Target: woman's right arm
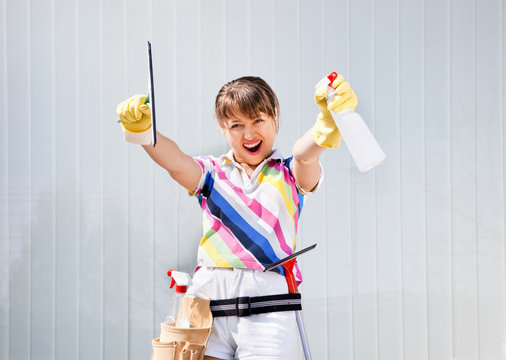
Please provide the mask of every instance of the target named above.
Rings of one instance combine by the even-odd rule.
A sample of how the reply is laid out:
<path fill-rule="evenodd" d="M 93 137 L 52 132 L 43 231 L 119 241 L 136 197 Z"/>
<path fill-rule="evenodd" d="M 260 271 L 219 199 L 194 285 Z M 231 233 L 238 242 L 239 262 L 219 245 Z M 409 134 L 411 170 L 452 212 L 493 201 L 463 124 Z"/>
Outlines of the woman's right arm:
<path fill-rule="evenodd" d="M 146 151 L 156 163 L 168 171 L 172 178 L 191 192 L 195 191 L 200 181 L 202 174 L 201 166 L 195 162 L 192 157 L 182 152 L 175 142 L 157 132 L 157 143 L 155 148 L 151 144 L 151 111 L 149 107 L 146 103 L 146 95 L 140 94 L 131 97 L 118 104 L 116 111 L 121 120 L 124 136 L 126 141 L 137 144 L 141 144 Z"/>
<path fill-rule="evenodd" d="M 196 189 L 200 181 L 202 174 L 202 170 L 199 164 L 190 156 L 182 151 L 174 141 L 157 132 L 157 142 L 155 148 L 151 145 L 142 145 L 145 150 L 154 161 L 163 168 L 166 169 L 172 178 L 188 190 L 192 192 Z"/>

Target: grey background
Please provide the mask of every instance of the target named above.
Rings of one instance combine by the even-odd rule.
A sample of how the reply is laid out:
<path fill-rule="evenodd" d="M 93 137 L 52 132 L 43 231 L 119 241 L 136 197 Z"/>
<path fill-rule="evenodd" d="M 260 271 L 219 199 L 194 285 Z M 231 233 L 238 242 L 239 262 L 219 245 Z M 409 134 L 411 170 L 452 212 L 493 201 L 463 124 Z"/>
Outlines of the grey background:
<path fill-rule="evenodd" d="M 345 146 L 322 156 L 326 176 L 320 192 L 306 203 L 299 232 L 298 249 L 317 242 L 318 248 L 300 259 L 304 274 L 304 314 L 314 359 L 505 359 L 505 252 L 505 3 L 500 0 L 311 0 L 208 0 L 204 1 L 62 0 L 0 0 L 0 359 L 147 359 L 168 306 L 167 268 L 193 271 L 201 229 L 199 207 L 137 146 L 124 143 L 115 114 L 116 104 L 132 94 L 147 92 L 146 40 L 153 44 L 159 129 L 191 155 L 224 153 L 228 148 L 213 117 L 213 99 L 223 82 L 248 74 L 261 76 L 273 86 L 281 102 L 281 126 L 276 145 L 287 156 L 295 140 L 312 125 L 318 110 L 312 101 L 314 83 L 333 69 L 345 75 L 360 98 L 357 111 L 365 118 L 388 157 L 377 169 L 364 174 L 357 172 Z"/>

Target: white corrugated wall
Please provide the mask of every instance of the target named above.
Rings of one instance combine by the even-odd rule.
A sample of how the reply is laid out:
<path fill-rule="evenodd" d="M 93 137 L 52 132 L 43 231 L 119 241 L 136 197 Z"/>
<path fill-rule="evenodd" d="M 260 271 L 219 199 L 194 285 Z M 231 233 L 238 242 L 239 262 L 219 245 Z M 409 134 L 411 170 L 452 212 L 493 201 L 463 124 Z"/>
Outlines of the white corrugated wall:
<path fill-rule="evenodd" d="M 312 100 L 314 83 L 333 69 L 345 75 L 358 95 L 360 111 L 387 154 L 387 160 L 375 170 L 362 174 L 354 167 L 345 146 L 322 156 L 326 176 L 321 191 L 305 204 L 297 247 L 318 243 L 317 249 L 300 259 L 305 279 L 303 286 L 304 314 L 314 359 L 478 359 L 506 359 L 505 228 L 505 70 L 506 6 L 503 0 L 209 0 L 195 1 L 73 0 L 0 0 L 0 359 L 147 359 L 168 305 L 166 269 L 193 270 L 201 229 L 199 207 L 137 146 L 124 144 L 115 113 L 116 104 L 130 95 L 147 91 L 146 40 L 153 44 L 159 129 L 191 154 L 221 154 L 228 149 L 213 118 L 213 100 L 222 83 L 245 74 L 260 75 L 272 85 L 280 98 L 283 119 L 276 146 L 287 156 L 295 139 L 311 126 L 318 111 Z"/>

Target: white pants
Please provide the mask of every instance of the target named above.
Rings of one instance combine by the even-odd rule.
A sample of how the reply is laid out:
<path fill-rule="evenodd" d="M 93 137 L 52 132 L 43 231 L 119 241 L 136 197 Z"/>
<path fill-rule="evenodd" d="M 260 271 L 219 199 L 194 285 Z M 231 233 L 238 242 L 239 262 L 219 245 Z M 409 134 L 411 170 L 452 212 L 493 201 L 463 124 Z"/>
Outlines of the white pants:
<path fill-rule="evenodd" d="M 214 318 L 213 327 L 205 354 L 211 356 L 223 359 L 257 360 L 261 359 L 265 360 L 272 359 L 285 360 L 298 358 L 298 343 L 299 339 L 295 315 L 293 311 L 260 314 L 242 317 L 231 316 Z M 200 268 L 194 275 L 192 283 L 192 290 L 200 292 L 214 300 L 235 298 L 245 296 L 256 296 L 280 294 L 288 293 L 285 277 L 273 272 L 263 272 L 254 270 L 215 268 Z"/>

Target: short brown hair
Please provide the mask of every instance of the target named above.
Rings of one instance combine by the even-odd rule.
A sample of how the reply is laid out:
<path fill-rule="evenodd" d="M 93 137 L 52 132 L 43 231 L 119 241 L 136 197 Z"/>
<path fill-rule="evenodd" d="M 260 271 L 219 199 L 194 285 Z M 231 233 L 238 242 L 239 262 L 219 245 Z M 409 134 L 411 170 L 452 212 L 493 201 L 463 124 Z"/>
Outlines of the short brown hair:
<path fill-rule="evenodd" d="M 277 97 L 271 87 L 262 79 L 258 77 L 246 76 L 231 81 L 222 86 L 215 100 L 215 115 L 219 124 L 225 119 L 229 119 L 238 114 L 244 114 L 251 118 L 256 117 L 263 113 L 273 118 L 278 126 L 279 104 Z"/>

